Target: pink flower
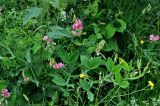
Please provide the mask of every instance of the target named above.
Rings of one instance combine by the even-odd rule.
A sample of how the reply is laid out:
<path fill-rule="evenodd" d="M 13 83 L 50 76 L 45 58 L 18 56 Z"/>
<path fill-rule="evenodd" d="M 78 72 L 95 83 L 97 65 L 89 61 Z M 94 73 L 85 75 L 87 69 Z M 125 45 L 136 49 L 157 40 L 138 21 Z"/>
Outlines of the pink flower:
<path fill-rule="evenodd" d="M 2 89 L 1 94 L 2 96 L 7 98 L 10 97 L 10 92 L 6 89 Z"/>
<path fill-rule="evenodd" d="M 149 36 L 151 41 L 158 41 L 160 38 L 159 36 L 155 36 L 152 34 L 150 35 Z"/>
<path fill-rule="evenodd" d="M 79 18 L 72 26 L 72 29 L 75 30 L 82 30 L 83 28 L 82 22 Z"/>
<path fill-rule="evenodd" d="M 58 69 L 64 66 L 64 64 L 63 63 L 59 63 L 54 65 L 53 66 L 54 69 Z"/>
<path fill-rule="evenodd" d="M 47 36 L 43 36 L 43 40 L 48 42 L 52 42 L 52 39 Z"/>

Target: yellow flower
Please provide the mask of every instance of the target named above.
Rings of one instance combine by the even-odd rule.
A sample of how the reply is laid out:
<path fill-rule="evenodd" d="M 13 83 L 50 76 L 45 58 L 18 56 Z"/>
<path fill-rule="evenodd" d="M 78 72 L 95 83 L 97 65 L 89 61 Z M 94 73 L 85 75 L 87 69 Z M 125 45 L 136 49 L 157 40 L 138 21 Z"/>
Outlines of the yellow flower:
<path fill-rule="evenodd" d="M 147 85 L 151 87 L 152 90 L 154 86 L 154 83 L 151 81 L 148 81 L 149 84 Z"/>
<path fill-rule="evenodd" d="M 141 45 L 144 44 L 144 40 L 140 40 L 140 43 Z"/>
<path fill-rule="evenodd" d="M 82 73 L 78 76 L 81 78 L 86 78 L 88 76 L 86 74 Z"/>

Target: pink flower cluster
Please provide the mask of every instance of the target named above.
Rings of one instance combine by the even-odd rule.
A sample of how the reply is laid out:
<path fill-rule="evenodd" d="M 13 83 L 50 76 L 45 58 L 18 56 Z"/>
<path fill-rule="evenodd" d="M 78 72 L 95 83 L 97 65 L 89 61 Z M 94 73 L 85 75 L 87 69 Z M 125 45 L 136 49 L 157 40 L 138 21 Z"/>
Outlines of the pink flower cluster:
<path fill-rule="evenodd" d="M 72 31 L 73 29 L 72 33 L 73 35 L 80 36 L 82 32 L 83 28 L 83 25 L 81 20 L 79 19 L 75 20 L 77 21 L 72 25 Z"/>
<path fill-rule="evenodd" d="M 52 39 L 47 36 L 43 36 L 43 40 L 48 42 L 52 42 Z"/>
<path fill-rule="evenodd" d="M 58 64 L 54 64 L 53 67 L 55 69 L 59 69 L 65 65 L 62 63 L 56 63 Z"/>
<path fill-rule="evenodd" d="M 1 93 L 3 94 L 0 94 L 4 97 L 8 98 L 9 96 L 10 98 L 10 92 L 6 89 L 2 89 Z"/>
<path fill-rule="evenodd" d="M 83 25 L 81 20 L 79 19 L 77 20 L 76 21 L 72 26 L 72 29 L 75 30 L 82 30 L 83 29 Z"/>
<path fill-rule="evenodd" d="M 152 41 L 156 41 L 160 40 L 160 36 L 156 36 L 152 34 L 150 35 L 149 36 L 150 40 Z"/>

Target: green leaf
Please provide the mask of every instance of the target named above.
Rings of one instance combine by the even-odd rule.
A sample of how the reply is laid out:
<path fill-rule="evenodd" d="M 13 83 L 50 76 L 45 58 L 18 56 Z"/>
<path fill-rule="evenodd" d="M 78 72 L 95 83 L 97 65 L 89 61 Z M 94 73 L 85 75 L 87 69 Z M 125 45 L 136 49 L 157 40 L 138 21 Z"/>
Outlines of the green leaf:
<path fill-rule="evenodd" d="M 79 52 L 77 51 L 73 51 L 75 52 L 67 53 L 68 61 L 69 64 L 72 64 L 77 62 L 79 56 Z"/>
<path fill-rule="evenodd" d="M 55 75 L 53 79 L 51 80 L 57 85 L 62 86 L 66 86 L 67 85 L 67 81 L 66 83 L 65 81 L 61 76 Z"/>
<path fill-rule="evenodd" d="M 116 31 L 113 25 L 111 23 L 107 25 L 106 28 L 106 33 L 105 38 L 108 39 L 112 38 L 114 35 Z"/>
<path fill-rule="evenodd" d="M 119 85 L 120 87 L 125 89 L 126 88 L 129 86 L 129 82 L 127 81 L 122 81 Z"/>
<path fill-rule="evenodd" d="M 58 0 L 50 0 L 50 4 L 54 7 L 58 9 L 59 9 L 59 7 L 60 1 Z"/>
<path fill-rule="evenodd" d="M 75 51 L 68 53 L 62 48 L 60 47 L 58 48 L 57 46 L 56 50 L 58 54 L 62 61 L 68 64 L 71 64 L 76 63 L 79 56 L 79 52 L 77 51 Z"/>
<path fill-rule="evenodd" d="M 51 29 L 52 31 L 47 33 L 47 36 L 54 39 L 60 39 L 64 37 L 71 37 L 71 35 L 69 31 L 61 27 L 57 26 L 55 26 L 51 27 Z"/>
<path fill-rule="evenodd" d="M 123 69 L 127 71 L 131 71 L 129 66 L 127 62 L 121 58 L 120 59 L 120 64 Z"/>
<path fill-rule="evenodd" d="M 115 72 L 115 80 L 118 84 L 122 81 L 122 77 L 120 73 L 121 72 L 117 72 L 116 74 Z"/>
<path fill-rule="evenodd" d="M 36 54 L 39 49 L 41 48 L 41 45 L 39 43 L 35 43 L 33 47 L 32 46 L 33 54 Z"/>
<path fill-rule="evenodd" d="M 80 46 L 82 46 L 84 44 L 77 39 L 73 39 L 72 41 L 75 45 Z"/>
<path fill-rule="evenodd" d="M 35 74 L 35 76 L 39 77 L 40 76 L 45 72 L 42 70 L 44 66 L 44 64 L 42 60 L 39 56 L 34 55 L 32 58 L 32 65 L 33 71 Z"/>
<path fill-rule="evenodd" d="M 101 58 L 99 57 L 93 57 L 95 58 L 90 58 L 88 62 L 88 65 L 90 69 L 93 69 L 98 68 L 101 63 Z"/>
<path fill-rule="evenodd" d="M 119 73 L 120 72 L 122 68 L 121 65 L 117 64 L 119 65 L 115 65 L 112 70 L 112 71 L 114 74 L 118 72 Z"/>
<path fill-rule="evenodd" d="M 5 88 L 7 87 L 7 85 L 6 81 L 0 81 L 0 91 Z"/>
<path fill-rule="evenodd" d="M 89 91 L 90 89 L 90 87 L 86 80 L 80 79 L 79 81 L 81 86 L 85 91 Z"/>
<path fill-rule="evenodd" d="M 92 23 L 91 25 L 93 26 L 95 34 L 99 34 L 97 33 L 101 30 L 100 29 L 96 23 Z"/>
<path fill-rule="evenodd" d="M 69 97 L 70 96 L 69 92 L 64 90 L 63 93 L 65 94 L 62 94 L 66 97 Z"/>
<path fill-rule="evenodd" d="M 87 95 L 89 100 L 92 102 L 94 100 L 94 96 L 92 92 L 88 91 L 87 90 Z"/>
<path fill-rule="evenodd" d="M 112 39 L 111 41 L 111 38 L 108 42 L 108 43 L 112 50 L 118 51 L 118 45 L 116 40 Z"/>
<path fill-rule="evenodd" d="M 26 53 L 26 58 L 28 63 L 31 63 L 31 55 L 30 50 L 27 50 Z"/>
<path fill-rule="evenodd" d="M 86 66 L 89 59 L 90 58 L 84 55 L 82 55 L 80 56 L 81 64 L 85 66 Z"/>
<path fill-rule="evenodd" d="M 116 19 L 117 23 L 118 21 L 120 25 L 121 26 L 117 28 L 116 26 L 116 31 L 119 32 L 124 32 L 124 31 L 126 28 L 126 24 L 123 20 L 119 19 Z"/>
<path fill-rule="evenodd" d="M 81 58 L 81 65 L 87 67 L 85 68 L 94 69 L 99 67 L 99 64 L 100 66 L 103 60 L 99 57 L 92 57 L 90 58 L 84 55 L 81 55 L 80 60 Z"/>
<path fill-rule="evenodd" d="M 140 69 L 142 65 L 141 59 L 137 59 L 137 68 Z"/>
<path fill-rule="evenodd" d="M 23 25 L 25 25 L 28 21 L 34 17 L 38 17 L 41 11 L 41 9 L 37 7 L 33 7 L 30 9 L 29 10 L 25 17 L 23 21 Z"/>
<path fill-rule="evenodd" d="M 108 52 L 112 50 L 112 49 L 109 44 L 105 43 L 105 44 L 102 50 L 107 51 Z"/>
<path fill-rule="evenodd" d="M 119 65 L 117 65 L 113 67 L 113 72 L 115 75 L 115 79 L 117 83 L 120 83 L 122 79 L 120 71 L 121 71 L 121 66 Z"/>
<path fill-rule="evenodd" d="M 112 72 L 113 66 L 114 68 L 114 63 L 112 59 L 109 57 L 108 57 L 107 61 L 106 66 L 108 70 L 108 71 Z"/>
<path fill-rule="evenodd" d="M 147 50 L 150 51 L 152 51 L 156 45 L 155 43 L 149 43 L 147 46 Z"/>
<path fill-rule="evenodd" d="M 17 101 L 18 103 L 17 99 L 17 95 L 14 91 L 13 93 L 12 91 L 11 96 L 9 99 L 8 104 L 10 106 L 16 106 L 18 104 Z"/>
<path fill-rule="evenodd" d="M 56 50 L 59 56 L 63 62 L 68 63 L 68 58 L 67 53 L 63 48 L 59 47 L 57 47 Z"/>

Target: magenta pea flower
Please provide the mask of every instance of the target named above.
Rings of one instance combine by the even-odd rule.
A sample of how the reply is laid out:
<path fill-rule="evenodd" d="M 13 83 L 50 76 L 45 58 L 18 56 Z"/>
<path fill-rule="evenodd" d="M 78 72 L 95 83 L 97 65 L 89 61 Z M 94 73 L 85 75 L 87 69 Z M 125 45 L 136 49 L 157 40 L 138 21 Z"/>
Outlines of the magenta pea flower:
<path fill-rule="evenodd" d="M 43 40 L 48 42 L 52 42 L 52 39 L 47 36 L 43 36 Z"/>
<path fill-rule="evenodd" d="M 79 19 L 77 19 L 75 23 L 72 25 L 72 30 L 74 31 L 71 31 L 73 35 L 78 36 L 80 36 L 82 32 L 83 28 L 83 25 L 81 20 Z"/>
<path fill-rule="evenodd" d="M 150 35 L 149 36 L 150 40 L 153 41 L 158 41 L 160 38 L 159 36 L 156 36 L 152 34 Z"/>
<path fill-rule="evenodd" d="M 82 30 L 83 29 L 83 25 L 81 20 L 79 19 L 77 20 L 76 21 L 72 26 L 72 29 L 75 30 Z"/>
<path fill-rule="evenodd" d="M 2 89 L 1 94 L 2 96 L 7 98 L 10 97 L 10 91 L 9 93 L 8 89 Z"/>
<path fill-rule="evenodd" d="M 62 63 L 56 63 L 58 64 L 54 64 L 53 67 L 55 69 L 59 69 L 65 65 Z"/>

